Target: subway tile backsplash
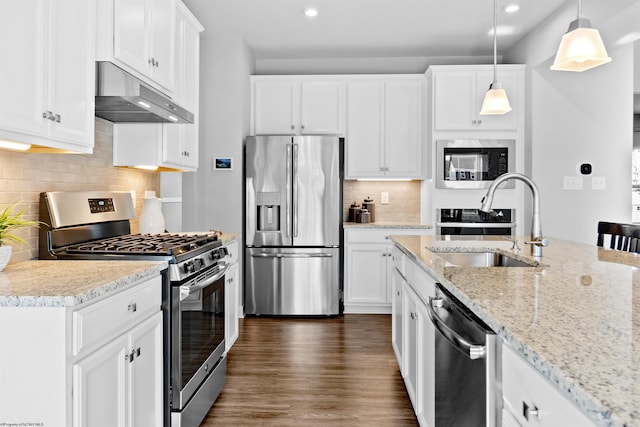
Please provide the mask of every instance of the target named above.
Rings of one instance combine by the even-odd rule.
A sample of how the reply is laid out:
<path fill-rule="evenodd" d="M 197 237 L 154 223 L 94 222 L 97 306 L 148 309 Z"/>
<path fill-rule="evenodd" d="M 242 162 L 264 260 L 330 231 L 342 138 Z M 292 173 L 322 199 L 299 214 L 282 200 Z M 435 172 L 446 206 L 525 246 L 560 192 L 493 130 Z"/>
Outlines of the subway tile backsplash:
<path fill-rule="evenodd" d="M 343 211 L 345 222 L 348 218 L 349 208 L 354 201 L 358 204 L 361 205 L 365 198 L 369 197 L 373 199 L 375 204 L 375 210 L 376 222 L 405 223 L 413 224 L 420 222 L 420 181 L 358 181 L 348 180 L 343 182 Z M 389 192 L 389 204 L 381 204 L 381 192 Z"/>
<path fill-rule="evenodd" d="M 112 155 L 113 123 L 97 118 L 95 124 L 95 145 L 93 154 L 46 154 L 24 153 L 0 150 L 0 210 L 13 203 L 20 202 L 20 206 L 27 208 L 28 219 L 38 220 L 39 200 L 39 192 L 52 191 L 75 191 L 98 190 L 123 191 L 136 190 L 136 211 L 138 216 L 141 212 L 145 190 L 152 190 L 160 195 L 160 173 L 113 167 Z M 14 245 L 13 252 L 10 263 L 37 258 L 37 228 L 21 229 L 18 234 L 28 242 L 31 250 Z M 137 223 L 134 219 L 132 223 L 132 232 L 138 232 Z"/>

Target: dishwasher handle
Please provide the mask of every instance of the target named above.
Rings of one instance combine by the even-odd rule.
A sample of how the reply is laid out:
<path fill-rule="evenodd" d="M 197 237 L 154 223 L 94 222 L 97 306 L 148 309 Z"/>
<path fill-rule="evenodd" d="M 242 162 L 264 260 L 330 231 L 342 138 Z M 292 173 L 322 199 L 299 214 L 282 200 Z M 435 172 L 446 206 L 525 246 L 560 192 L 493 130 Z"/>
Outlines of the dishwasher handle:
<path fill-rule="evenodd" d="M 433 306 L 442 307 L 443 300 L 440 298 L 429 297 L 428 314 L 431 321 L 440 334 L 456 348 L 472 360 L 485 358 L 487 353 L 487 347 L 482 345 L 476 345 L 471 343 L 461 336 L 448 326 L 445 323 L 437 314 Z"/>

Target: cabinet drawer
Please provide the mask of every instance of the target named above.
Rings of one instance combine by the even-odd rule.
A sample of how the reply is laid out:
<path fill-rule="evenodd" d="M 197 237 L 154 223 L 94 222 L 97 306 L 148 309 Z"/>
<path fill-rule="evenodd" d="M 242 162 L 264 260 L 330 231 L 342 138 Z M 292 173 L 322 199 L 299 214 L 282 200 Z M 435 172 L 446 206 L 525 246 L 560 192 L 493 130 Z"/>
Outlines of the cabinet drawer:
<path fill-rule="evenodd" d="M 162 280 L 159 275 L 120 293 L 76 311 L 72 313 L 73 356 L 86 349 L 98 345 L 103 341 L 122 333 L 161 309 Z"/>
<path fill-rule="evenodd" d="M 502 382 L 504 406 L 522 427 L 533 426 L 595 426 L 592 422 L 571 402 L 556 388 L 536 371 L 532 366 L 517 354 L 512 348 L 505 344 L 503 348 L 502 360 L 503 376 Z M 524 416 L 527 406 L 530 411 L 538 409 L 537 415 L 529 413 L 528 419 Z"/>
<path fill-rule="evenodd" d="M 392 235 L 417 235 L 426 234 L 427 230 L 406 228 L 393 228 L 375 229 L 372 228 L 368 229 L 345 229 L 345 241 L 348 243 L 391 243 L 388 237 Z"/>

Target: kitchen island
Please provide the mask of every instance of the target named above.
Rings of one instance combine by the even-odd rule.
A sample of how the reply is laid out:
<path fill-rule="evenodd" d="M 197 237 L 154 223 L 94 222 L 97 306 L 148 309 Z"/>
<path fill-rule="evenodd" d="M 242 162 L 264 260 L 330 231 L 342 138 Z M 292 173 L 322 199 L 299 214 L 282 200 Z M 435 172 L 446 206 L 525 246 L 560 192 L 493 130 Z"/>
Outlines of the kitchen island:
<path fill-rule="evenodd" d="M 640 426 L 640 291 L 634 288 L 640 286 L 640 257 L 630 253 L 608 250 L 594 246 L 552 239 L 537 267 L 454 267 L 437 256 L 437 252 L 496 251 L 527 261 L 534 261 L 528 254 L 528 246 L 518 252 L 512 251 L 510 242 L 493 238 L 474 240 L 444 240 L 431 236 L 392 236 L 392 240 L 400 250 L 448 290 L 497 333 L 500 337 L 598 426 Z"/>

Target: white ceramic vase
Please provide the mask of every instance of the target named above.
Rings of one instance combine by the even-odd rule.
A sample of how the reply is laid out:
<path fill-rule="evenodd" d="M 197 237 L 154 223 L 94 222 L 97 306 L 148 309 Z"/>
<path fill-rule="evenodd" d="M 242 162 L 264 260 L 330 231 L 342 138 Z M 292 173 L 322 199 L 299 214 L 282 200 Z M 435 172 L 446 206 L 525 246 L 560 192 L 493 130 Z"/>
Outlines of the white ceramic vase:
<path fill-rule="evenodd" d="M 144 203 L 142 212 L 139 218 L 139 229 L 142 234 L 152 234 L 163 233 L 165 230 L 165 220 L 162 211 L 161 199 L 153 197 L 155 198 L 143 198 Z"/>
<path fill-rule="evenodd" d="M 5 246 L 0 246 L 0 271 L 1 271 L 5 268 L 9 261 L 12 253 L 12 246 L 8 245 L 3 245 Z"/>

